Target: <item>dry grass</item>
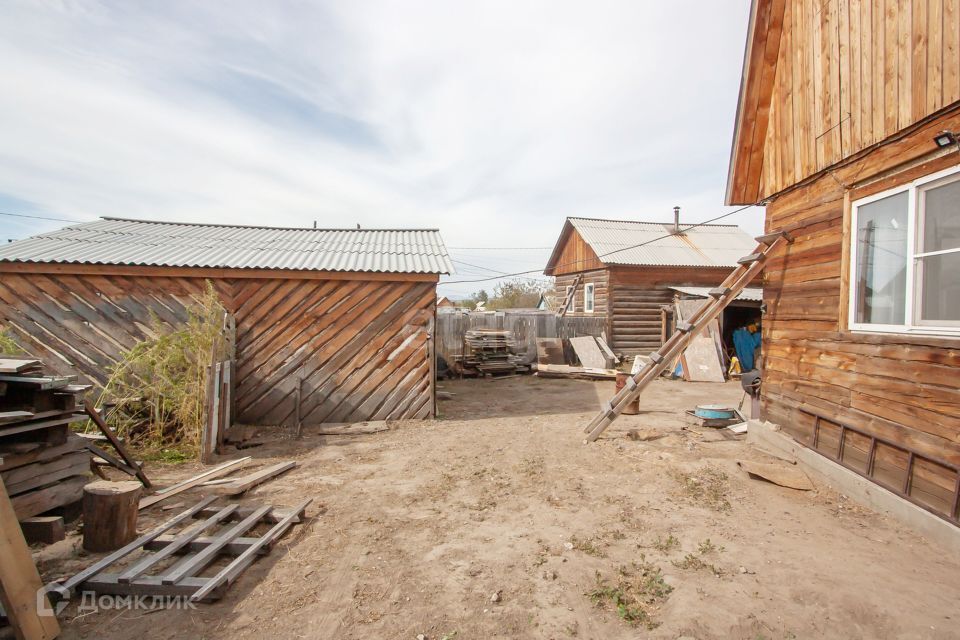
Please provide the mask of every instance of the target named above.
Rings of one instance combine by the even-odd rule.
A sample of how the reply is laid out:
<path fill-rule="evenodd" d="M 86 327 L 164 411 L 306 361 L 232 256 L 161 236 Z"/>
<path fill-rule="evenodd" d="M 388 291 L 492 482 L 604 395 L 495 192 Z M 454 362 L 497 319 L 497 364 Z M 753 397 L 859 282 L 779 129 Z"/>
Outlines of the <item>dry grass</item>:
<path fill-rule="evenodd" d="M 224 359 L 226 348 L 223 327 L 225 311 L 209 281 L 204 295 L 188 308 L 188 319 L 183 325 L 172 330 L 154 316 L 151 323 L 152 338 L 141 342 L 123 354 L 122 359 L 109 369 L 110 376 L 101 394 L 101 401 L 110 400 L 118 403 L 110 419 L 120 435 L 127 438 L 146 456 L 171 460 L 183 459 L 197 452 L 205 416 L 205 404 L 209 362 Z"/>
<path fill-rule="evenodd" d="M 19 346 L 10 334 L 9 331 L 0 326 L 0 355 L 6 355 L 10 356 L 17 355 L 22 355 L 24 352 Z"/>
<path fill-rule="evenodd" d="M 676 471 L 672 475 L 679 484 L 681 494 L 693 503 L 717 511 L 728 511 L 731 506 L 728 499 L 729 491 L 729 479 L 726 473 L 714 466 L 709 464 L 692 473 Z"/>

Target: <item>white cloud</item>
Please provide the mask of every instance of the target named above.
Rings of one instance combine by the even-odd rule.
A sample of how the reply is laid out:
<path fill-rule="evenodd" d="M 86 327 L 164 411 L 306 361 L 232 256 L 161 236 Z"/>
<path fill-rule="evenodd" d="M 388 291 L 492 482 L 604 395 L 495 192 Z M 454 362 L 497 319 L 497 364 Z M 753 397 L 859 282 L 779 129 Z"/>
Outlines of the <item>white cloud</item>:
<path fill-rule="evenodd" d="M 666 220 L 674 203 L 684 207 L 684 217 L 694 221 L 720 214 L 747 18 L 747 2 L 579 2 L 457 2 L 372 0 L 365 2 L 102 3 L 67 1 L 7 4 L 0 25 L 0 181 L 0 206 L 80 219 L 104 215 L 240 223 L 439 227 L 451 246 L 550 246 L 567 215 Z M 463 252 L 459 259 L 505 272 L 542 266 L 542 252 Z M 25 235 L 46 223 L 5 220 L 3 236 Z M 762 226 L 757 211 L 732 218 L 754 232 Z"/>

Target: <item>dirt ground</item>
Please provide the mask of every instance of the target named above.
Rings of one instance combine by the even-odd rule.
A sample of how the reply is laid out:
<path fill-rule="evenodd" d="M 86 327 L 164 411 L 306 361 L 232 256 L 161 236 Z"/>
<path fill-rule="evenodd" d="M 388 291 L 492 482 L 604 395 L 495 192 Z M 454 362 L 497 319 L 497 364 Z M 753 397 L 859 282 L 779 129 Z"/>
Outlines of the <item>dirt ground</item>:
<path fill-rule="evenodd" d="M 496 381 L 457 381 L 443 384 L 456 398 L 441 403 L 442 419 L 397 425 L 389 432 L 349 437 L 306 436 L 298 442 L 278 430 L 275 443 L 246 451 L 265 463 L 292 457 L 301 463 L 294 471 L 249 493 L 242 501 L 290 506 L 307 496 L 315 497 L 308 522 L 295 528 L 269 555 L 257 561 L 219 602 L 189 610 L 79 612 L 75 604 L 61 614 L 65 638 L 390 638 L 413 639 L 538 638 L 767 638 L 960 638 L 960 561 L 893 520 L 858 507 L 825 486 L 806 493 L 751 479 L 736 466 L 737 459 L 775 460 L 715 431 L 684 429 L 683 411 L 703 402 L 738 403 L 739 386 L 657 381 L 643 398 L 644 414 L 620 418 L 596 444 L 583 446 L 581 428 L 599 402 L 612 394 L 612 383 L 520 377 Z M 76 558 L 77 535 L 40 552 L 45 579 L 68 575 L 97 557 Z M 163 485 L 196 472 L 195 466 L 150 468 Z M 141 529 L 180 511 L 144 511 Z M 200 498 L 196 490 L 177 496 L 185 508 Z M 639 429 L 643 441 L 626 438 L 628 429 Z"/>

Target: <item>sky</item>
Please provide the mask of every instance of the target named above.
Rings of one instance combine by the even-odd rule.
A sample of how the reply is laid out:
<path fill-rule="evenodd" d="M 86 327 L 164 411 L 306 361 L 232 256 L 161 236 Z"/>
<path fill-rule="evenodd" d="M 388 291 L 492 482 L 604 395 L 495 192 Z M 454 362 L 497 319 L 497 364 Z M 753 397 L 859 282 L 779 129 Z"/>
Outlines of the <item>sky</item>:
<path fill-rule="evenodd" d="M 567 216 L 668 221 L 676 204 L 683 222 L 698 222 L 729 211 L 723 201 L 749 10 L 748 0 L 595 0 L 587 1 L 330 0 L 99 2 L 88 0 L 2 0 L 0 12 L 0 212 L 84 221 L 106 216 L 212 223 L 318 227 L 439 228 L 458 272 L 442 279 L 439 293 L 458 298 L 482 288 L 493 290 L 498 274 L 542 269 Z M 0 215 L 0 239 L 17 239 L 62 226 L 67 222 Z M 726 219 L 754 234 L 762 230 L 762 210 L 752 209 Z"/>

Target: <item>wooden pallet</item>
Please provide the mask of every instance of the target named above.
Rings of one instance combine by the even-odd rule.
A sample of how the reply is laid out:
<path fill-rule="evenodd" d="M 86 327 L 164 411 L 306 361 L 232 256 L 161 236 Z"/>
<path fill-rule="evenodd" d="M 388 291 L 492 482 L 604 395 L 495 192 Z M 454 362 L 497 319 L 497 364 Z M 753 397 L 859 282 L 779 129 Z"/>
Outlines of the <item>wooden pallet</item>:
<path fill-rule="evenodd" d="M 313 499 L 307 499 L 292 509 L 281 512 L 270 506 L 247 508 L 232 504 L 217 508 L 209 508 L 218 496 L 210 496 L 61 584 L 48 587 L 51 593 L 69 597 L 78 591 L 90 591 L 101 594 L 188 598 L 192 601 L 214 601 L 222 597 L 225 591 L 256 558 L 269 552 L 274 544 L 292 526 L 303 519 L 305 510 Z M 202 576 L 204 571 L 223 557 L 233 557 L 230 562 L 212 576 Z M 249 533 L 261 524 L 273 524 L 263 536 L 251 537 Z M 138 550 L 143 552 L 133 563 L 116 566 Z M 203 518 L 173 534 L 169 533 L 193 518 Z M 161 571 L 153 573 L 161 564 L 166 566 Z"/>

